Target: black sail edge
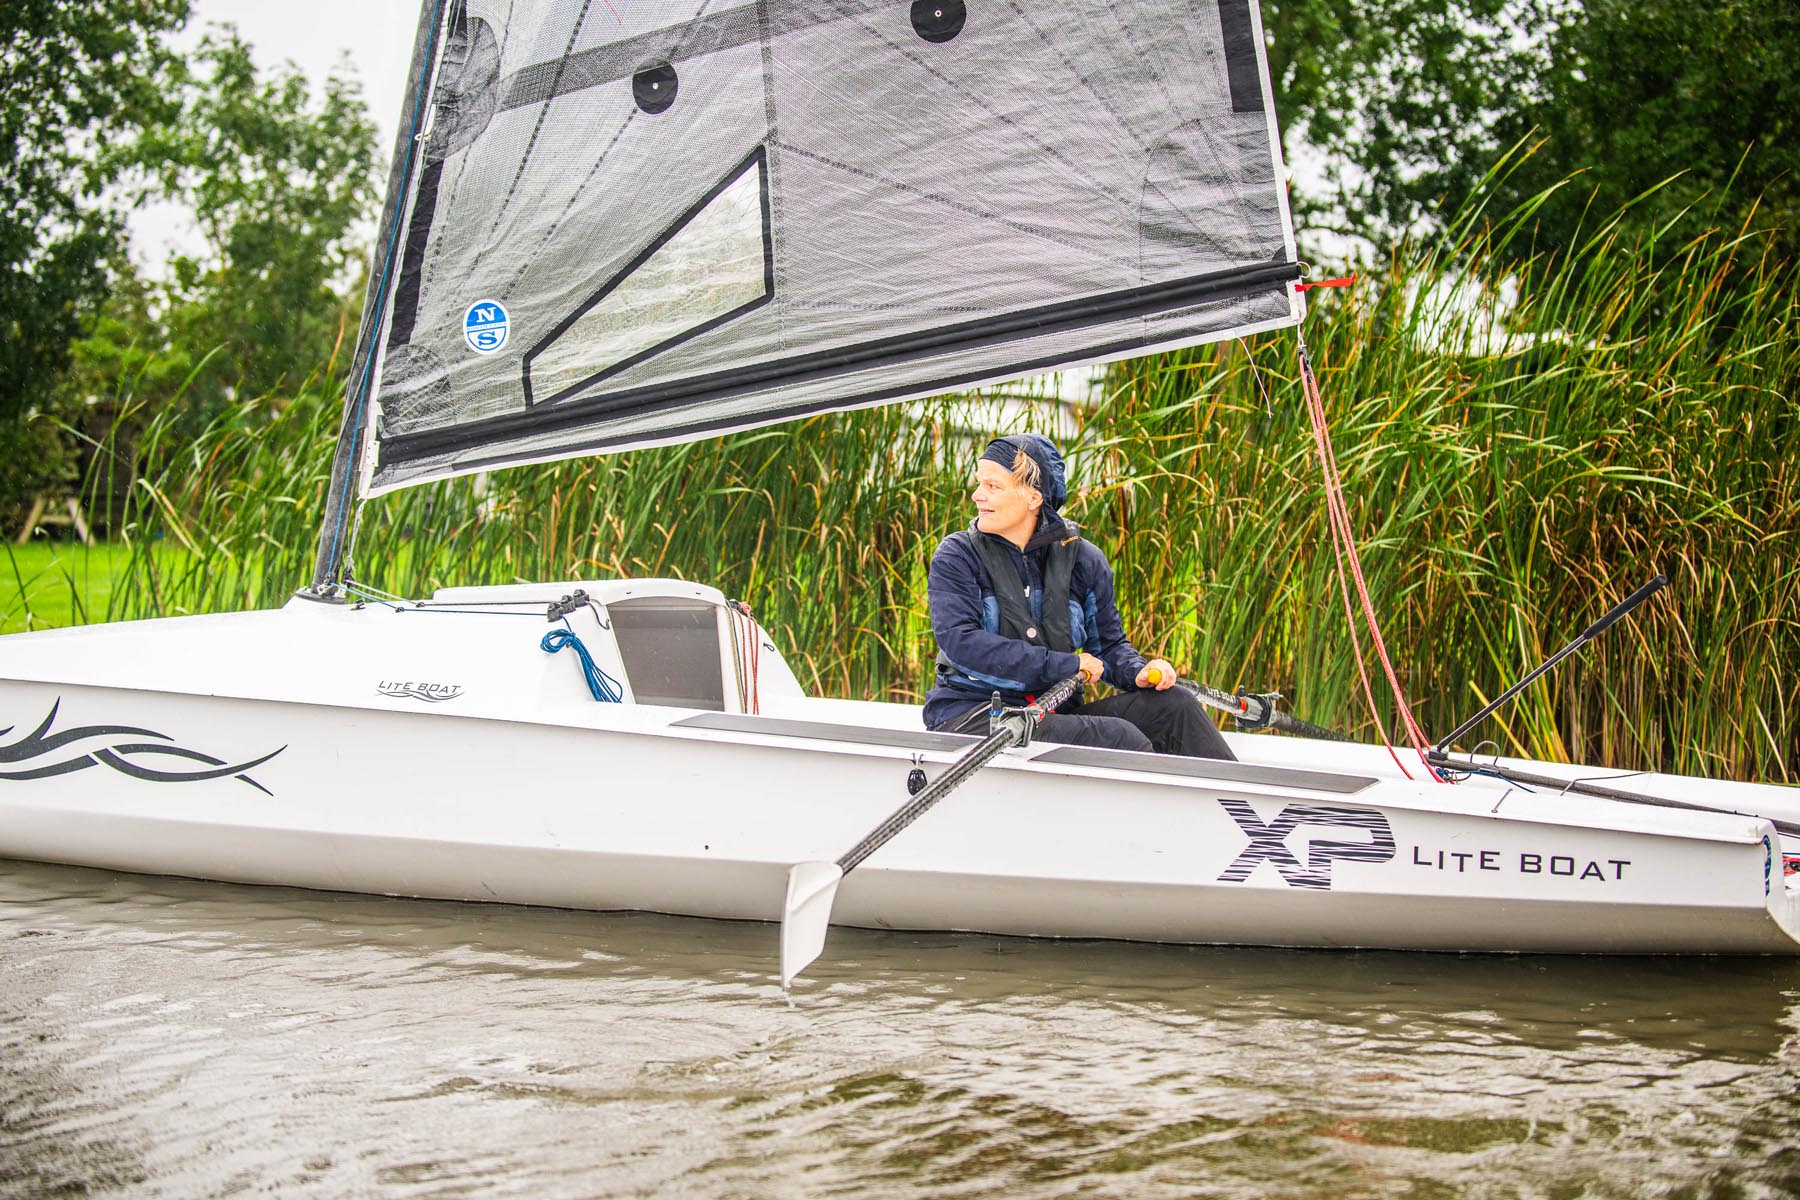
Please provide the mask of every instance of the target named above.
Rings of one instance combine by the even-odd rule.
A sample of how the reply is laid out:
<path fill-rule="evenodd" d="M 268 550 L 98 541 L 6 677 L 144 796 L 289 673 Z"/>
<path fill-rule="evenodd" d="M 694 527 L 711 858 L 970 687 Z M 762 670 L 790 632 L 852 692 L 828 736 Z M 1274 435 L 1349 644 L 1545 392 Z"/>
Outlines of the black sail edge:
<path fill-rule="evenodd" d="M 550 411 L 539 409 L 417 435 L 385 438 L 378 459 L 384 467 L 474 448 L 512 438 L 578 427 L 602 413 L 619 418 L 688 410 L 698 404 L 778 387 L 785 382 L 812 382 L 901 362 L 923 354 L 938 354 L 1084 328 L 1126 318 L 1136 318 L 1281 287 L 1301 277 L 1298 263 L 1282 262 L 1069 302 L 965 323 L 924 336 L 904 335 L 674 382 L 670 385 L 597 395 L 588 400 L 571 400 Z M 887 395 L 879 388 L 863 393 L 850 392 L 816 404 L 775 410 L 782 419 L 796 419 L 822 411 L 863 406 L 892 398 L 948 391 L 981 378 L 1043 372 L 1064 364 L 1063 356 L 1051 356 L 983 368 L 974 376 L 936 376 L 924 391 L 915 383 Z M 1085 356 L 1103 357 L 1149 343 L 1140 338 L 1117 346 L 1089 347 Z M 731 428 L 726 422 L 690 427 L 708 432 Z"/>
<path fill-rule="evenodd" d="M 462 11 L 464 0 L 424 0 L 416 33 L 406 91 L 409 106 L 397 133 L 376 243 L 378 258 L 371 273 L 360 320 L 358 338 L 346 379 L 344 412 L 331 466 L 321 535 L 311 587 L 317 593 L 335 581 L 347 546 L 349 516 L 367 448 L 364 438 L 378 342 L 384 325 L 389 297 L 397 284 L 398 235 L 417 182 L 416 165 L 424 153 L 417 136 L 430 99 L 426 92 L 440 44 L 447 6 Z"/>

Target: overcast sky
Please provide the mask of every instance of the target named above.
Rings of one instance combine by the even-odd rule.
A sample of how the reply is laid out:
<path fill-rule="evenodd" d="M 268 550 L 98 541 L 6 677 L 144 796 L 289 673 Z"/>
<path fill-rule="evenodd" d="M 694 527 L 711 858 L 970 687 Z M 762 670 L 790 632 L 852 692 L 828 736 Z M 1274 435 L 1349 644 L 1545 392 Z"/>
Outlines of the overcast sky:
<path fill-rule="evenodd" d="M 255 50 L 259 65 L 269 66 L 290 60 L 318 82 L 346 55 L 362 82 L 372 115 L 387 136 L 395 127 L 420 8 L 417 0 L 309 0 L 301 5 L 270 0 L 196 0 L 188 36 L 194 37 L 209 24 L 233 23 Z"/>
<path fill-rule="evenodd" d="M 193 44 L 209 24 L 234 23 L 254 51 L 259 67 L 267 69 L 289 60 L 311 79 L 315 96 L 325 76 L 346 59 L 363 86 L 365 100 L 379 132 L 378 150 L 383 178 L 396 128 L 419 10 L 418 0 L 310 0 L 300 4 L 263 0 L 196 0 L 183 44 Z M 155 271 L 168 256 L 171 245 L 196 249 L 185 215 L 178 209 L 160 207 L 137 214 L 132 222 L 134 256 Z"/>

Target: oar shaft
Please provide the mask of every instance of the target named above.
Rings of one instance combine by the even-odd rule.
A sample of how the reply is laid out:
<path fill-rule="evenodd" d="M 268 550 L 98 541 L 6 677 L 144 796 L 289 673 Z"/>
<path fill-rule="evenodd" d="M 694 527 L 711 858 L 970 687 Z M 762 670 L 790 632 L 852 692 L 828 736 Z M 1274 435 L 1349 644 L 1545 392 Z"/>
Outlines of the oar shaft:
<path fill-rule="evenodd" d="M 1080 677 L 1075 677 L 1056 684 L 1035 702 L 1041 716 L 1024 716 L 1015 721 L 1005 722 L 950 766 L 939 778 L 891 815 L 836 861 L 844 873 L 849 872 L 1005 749 L 1024 743 L 1042 715 L 1047 715 L 1066 700 L 1080 684 Z"/>
<path fill-rule="evenodd" d="M 1353 741 L 1346 735 L 1299 719 L 1271 707 L 1267 724 L 1272 728 L 1298 736 L 1344 742 Z M 1179 678 L 1178 683 L 1210 706 L 1241 717 L 1246 711 L 1245 699 L 1198 682 Z"/>
<path fill-rule="evenodd" d="M 932 784 L 891 815 L 837 860 L 837 865 L 847 874 L 877 849 L 899 833 L 1003 750 L 1015 744 L 1015 735 L 1009 728 L 996 731 L 956 762 Z"/>

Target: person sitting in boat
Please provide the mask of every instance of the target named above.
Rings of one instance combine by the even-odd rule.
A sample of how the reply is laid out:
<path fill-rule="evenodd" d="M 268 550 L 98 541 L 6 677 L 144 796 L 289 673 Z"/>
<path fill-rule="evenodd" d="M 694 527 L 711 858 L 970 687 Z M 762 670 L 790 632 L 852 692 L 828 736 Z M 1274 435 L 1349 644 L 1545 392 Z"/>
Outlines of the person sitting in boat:
<path fill-rule="evenodd" d="M 1114 577 L 1105 555 L 1058 513 L 1067 496 L 1064 461 L 1053 441 L 1035 433 L 993 439 L 977 461 L 972 498 L 976 514 L 969 527 L 946 536 L 934 551 L 927 582 L 930 617 L 938 648 L 935 684 L 925 700 L 924 721 L 930 730 L 985 733 L 993 692 L 1011 707 L 1079 672 L 1088 685 L 1104 678 L 1118 693 L 1086 704 L 1082 693 L 1040 723 L 1035 737 L 1053 742 L 1224 759 L 1235 758 L 1194 694 L 1175 686 L 1176 671 L 1162 658 L 1146 660 L 1126 637 L 1114 594 Z"/>

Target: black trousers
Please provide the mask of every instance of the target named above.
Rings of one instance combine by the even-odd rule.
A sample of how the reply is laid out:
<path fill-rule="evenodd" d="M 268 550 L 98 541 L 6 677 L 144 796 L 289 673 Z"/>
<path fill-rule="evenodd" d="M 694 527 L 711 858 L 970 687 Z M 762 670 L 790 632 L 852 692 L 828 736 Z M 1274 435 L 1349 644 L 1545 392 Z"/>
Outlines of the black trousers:
<path fill-rule="evenodd" d="M 1033 740 L 1097 747 L 1228 760 L 1236 758 L 1194 694 L 1178 686 L 1161 691 L 1147 690 L 1126 691 L 1086 704 L 1065 708 L 1043 719 Z M 986 727 L 988 707 L 984 703 L 947 728 L 951 732 L 984 732 Z"/>

